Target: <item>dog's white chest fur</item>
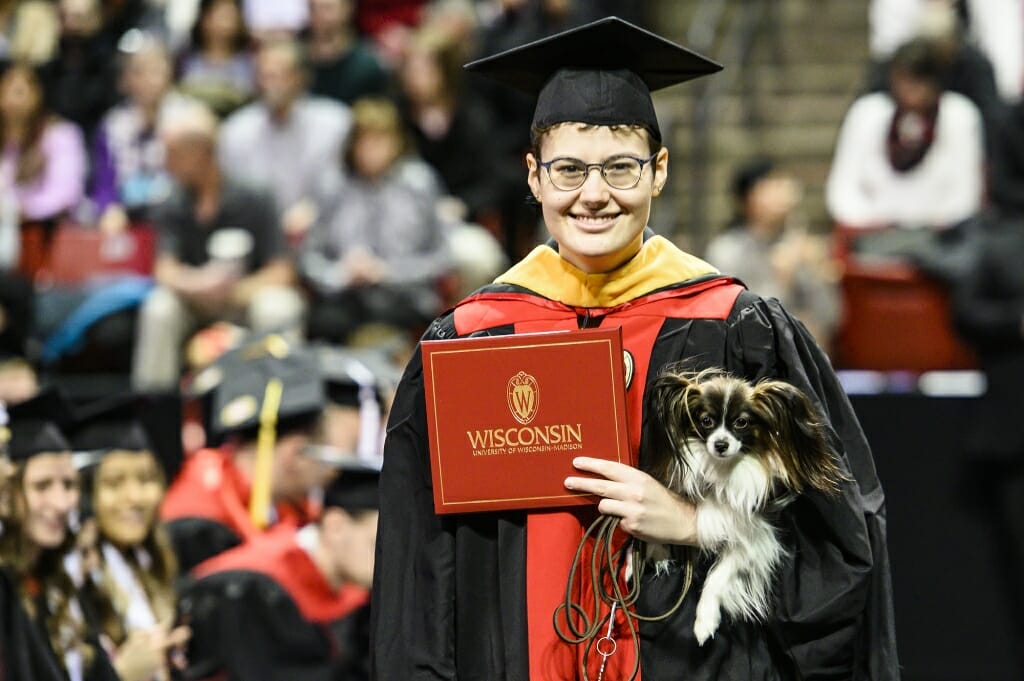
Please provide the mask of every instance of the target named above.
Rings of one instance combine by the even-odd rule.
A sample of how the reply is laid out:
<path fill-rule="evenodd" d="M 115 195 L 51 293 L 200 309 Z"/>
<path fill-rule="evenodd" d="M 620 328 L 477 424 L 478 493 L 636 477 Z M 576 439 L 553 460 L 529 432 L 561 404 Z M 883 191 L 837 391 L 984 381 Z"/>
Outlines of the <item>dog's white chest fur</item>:
<path fill-rule="evenodd" d="M 673 475 L 674 488 L 695 502 L 697 510 L 697 534 L 700 547 L 716 556 L 706 578 L 697 607 L 694 631 L 699 643 L 703 645 L 717 631 L 723 610 L 736 619 L 761 620 L 768 610 L 773 572 L 784 554 L 774 528 L 761 514 L 772 487 L 771 476 L 761 461 L 752 456 L 740 456 L 727 460 L 718 459 L 708 454 L 704 441 L 690 441 L 688 465 L 679 466 Z"/>

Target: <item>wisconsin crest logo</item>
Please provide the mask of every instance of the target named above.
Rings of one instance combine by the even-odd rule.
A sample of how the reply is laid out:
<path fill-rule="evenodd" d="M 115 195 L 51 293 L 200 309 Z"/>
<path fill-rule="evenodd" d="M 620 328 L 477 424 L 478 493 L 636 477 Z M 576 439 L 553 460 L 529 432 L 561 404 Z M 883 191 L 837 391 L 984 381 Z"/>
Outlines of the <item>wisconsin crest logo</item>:
<path fill-rule="evenodd" d="M 520 371 L 510 379 L 507 385 L 507 397 L 508 405 L 513 416 L 518 422 L 525 425 L 531 422 L 536 415 L 539 403 L 539 386 L 535 378 L 524 371 Z"/>

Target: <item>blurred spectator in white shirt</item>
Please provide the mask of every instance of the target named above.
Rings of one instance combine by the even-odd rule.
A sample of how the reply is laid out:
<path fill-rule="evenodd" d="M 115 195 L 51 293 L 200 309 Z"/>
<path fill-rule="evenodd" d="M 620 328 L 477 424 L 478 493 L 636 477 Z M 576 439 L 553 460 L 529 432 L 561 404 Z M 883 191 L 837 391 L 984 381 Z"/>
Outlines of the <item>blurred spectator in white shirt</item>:
<path fill-rule="evenodd" d="M 974 215 L 982 205 L 984 146 L 981 115 L 971 101 L 956 93 L 942 91 L 942 67 L 929 42 L 920 40 L 901 47 L 890 62 L 890 91 L 867 94 L 854 101 L 842 124 L 826 188 L 826 205 L 835 221 L 853 227 L 888 226 L 946 228 Z"/>

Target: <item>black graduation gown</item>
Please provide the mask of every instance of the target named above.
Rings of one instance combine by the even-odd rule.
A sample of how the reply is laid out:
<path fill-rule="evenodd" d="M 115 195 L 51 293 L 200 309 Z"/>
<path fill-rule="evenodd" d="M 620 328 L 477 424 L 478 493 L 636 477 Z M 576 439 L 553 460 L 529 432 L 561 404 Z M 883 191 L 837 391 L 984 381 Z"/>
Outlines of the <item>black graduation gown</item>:
<path fill-rule="evenodd" d="M 114 668 L 106 652 L 100 643 L 98 633 L 94 625 L 96 621 L 90 609 L 90 602 L 79 599 L 79 605 L 82 609 L 86 628 L 86 642 L 93 648 L 94 654 L 93 661 L 83 669 L 83 681 L 121 681 Z M 36 599 L 36 604 L 39 614 L 33 623 L 35 630 L 35 635 L 41 638 L 52 664 L 60 665 L 61 671 L 60 679 L 67 679 L 62 660 L 60 660 L 49 639 L 44 619 L 48 616 L 44 601 L 41 597 Z"/>
<path fill-rule="evenodd" d="M 496 335 L 537 328 L 537 320 L 562 308 L 582 325 L 617 324 L 623 326 L 624 344 L 651 379 L 664 364 L 687 358 L 695 369 L 717 365 L 750 380 L 772 377 L 788 381 L 813 396 L 831 424 L 833 445 L 852 480 L 835 499 L 807 493 L 788 507 L 778 520 L 789 555 L 777 574 L 774 606 L 767 622 L 760 625 L 724 621 L 714 639 L 699 648 L 693 634 L 694 611 L 704 574 L 699 569 L 685 604 L 670 620 L 640 627 L 643 680 L 738 681 L 787 679 L 891 681 L 899 678 L 885 531 L 884 497 L 863 432 L 828 360 L 801 325 L 776 302 L 741 292 L 722 314 L 655 318 L 654 342 L 642 352 L 630 329 L 647 309 L 644 304 L 664 295 L 693 303 L 718 294 L 705 278 L 666 285 L 600 310 L 555 303 L 537 293 L 569 268 L 539 248 L 530 257 L 536 262 L 503 279 L 524 282 L 491 285 L 462 306 L 475 305 L 472 335 Z M 407 367 L 391 411 L 385 448 L 372 615 L 374 678 L 384 680 L 457 679 L 461 681 L 526 681 L 529 677 L 525 611 L 527 579 L 550 578 L 564 582 L 565 575 L 526 575 L 526 513 L 512 512 L 435 516 L 433 509 L 421 358 L 417 351 Z M 648 613 L 663 613 L 679 593 L 681 574 L 655 579 L 648 570 L 638 610 Z M 459 335 L 458 308 L 432 323 L 424 339 L 452 338 Z M 678 258 L 654 259 L 642 267 L 661 268 L 655 280 L 672 273 Z M 588 278 L 580 275 L 579 287 L 588 287 Z"/>
<path fill-rule="evenodd" d="M 11 576 L 6 569 L 0 569 L 0 679 L 7 681 L 29 680 L 36 681 L 63 681 L 64 675 L 59 667 L 48 643 L 43 639 L 23 608 L 16 581 Z"/>

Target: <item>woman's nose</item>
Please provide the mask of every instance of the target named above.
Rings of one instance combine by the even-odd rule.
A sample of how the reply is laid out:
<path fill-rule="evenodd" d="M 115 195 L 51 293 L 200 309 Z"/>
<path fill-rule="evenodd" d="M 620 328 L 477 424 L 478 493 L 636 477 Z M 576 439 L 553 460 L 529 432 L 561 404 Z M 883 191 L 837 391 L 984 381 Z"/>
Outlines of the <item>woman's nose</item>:
<path fill-rule="evenodd" d="M 601 173 L 599 168 L 595 167 L 588 168 L 587 176 L 581 188 L 581 197 L 584 201 L 591 202 L 606 202 L 609 196 L 609 188 Z"/>
<path fill-rule="evenodd" d="M 50 497 L 51 504 L 62 513 L 66 513 L 77 507 L 79 500 L 79 492 L 77 488 L 69 488 L 58 486 Z"/>

